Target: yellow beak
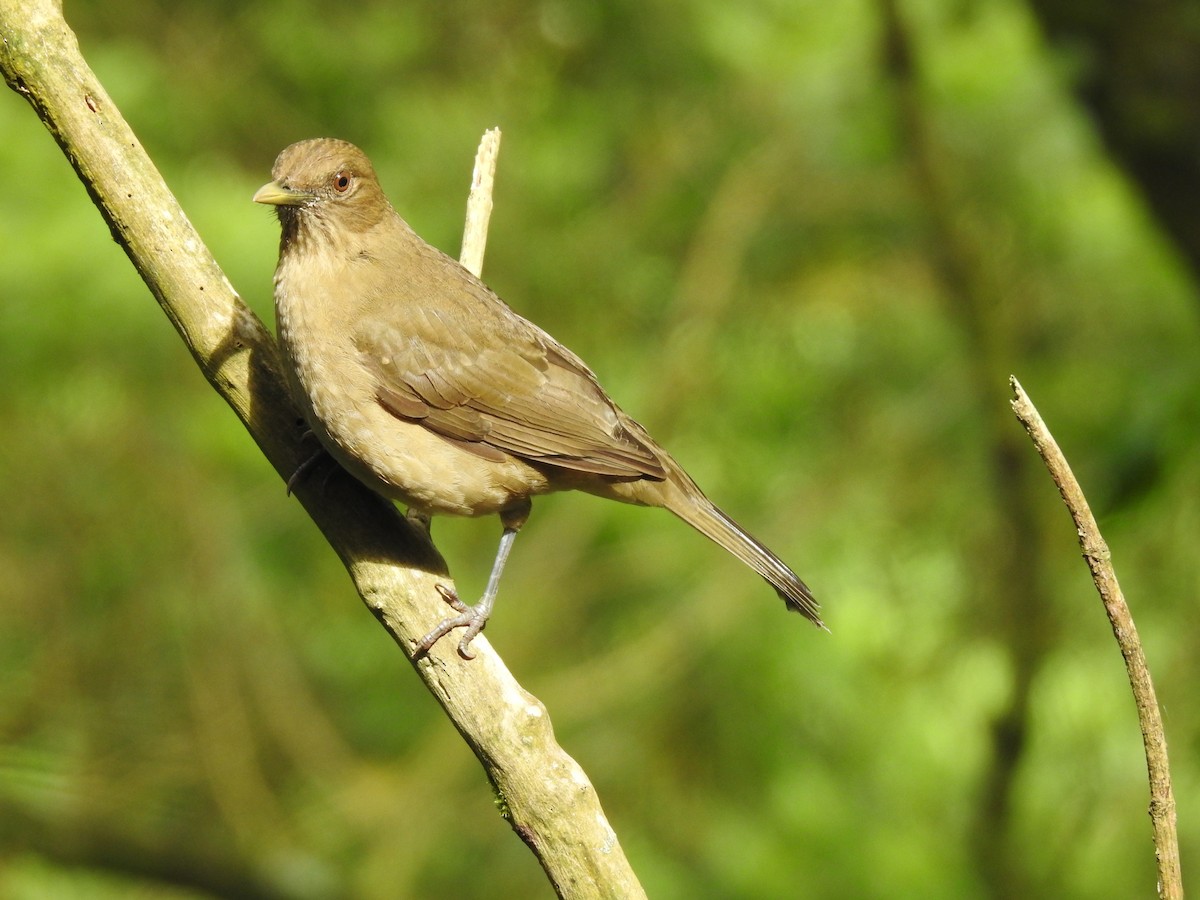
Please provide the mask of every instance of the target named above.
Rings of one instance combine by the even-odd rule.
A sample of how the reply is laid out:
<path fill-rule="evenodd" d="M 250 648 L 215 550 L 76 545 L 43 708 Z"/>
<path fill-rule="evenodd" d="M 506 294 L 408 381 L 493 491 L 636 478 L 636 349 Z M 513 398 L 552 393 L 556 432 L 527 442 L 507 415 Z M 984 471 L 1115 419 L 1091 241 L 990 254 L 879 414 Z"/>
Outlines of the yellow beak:
<path fill-rule="evenodd" d="M 260 187 L 253 196 L 254 202 L 278 206 L 303 206 L 313 201 L 315 197 L 312 193 L 284 187 L 274 180 Z"/>

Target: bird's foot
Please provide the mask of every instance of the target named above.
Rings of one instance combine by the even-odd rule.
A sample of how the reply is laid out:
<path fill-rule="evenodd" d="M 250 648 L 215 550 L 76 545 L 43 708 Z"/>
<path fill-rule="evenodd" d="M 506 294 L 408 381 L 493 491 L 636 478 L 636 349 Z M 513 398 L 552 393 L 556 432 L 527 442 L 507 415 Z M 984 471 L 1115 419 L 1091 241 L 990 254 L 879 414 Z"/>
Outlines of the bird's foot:
<path fill-rule="evenodd" d="M 460 614 L 444 619 L 419 641 L 414 648 L 414 658 L 419 658 L 427 654 L 440 639 L 455 629 L 464 627 L 465 631 L 458 645 L 458 653 L 463 659 L 470 660 L 475 658 L 475 654 L 469 650 L 470 643 L 484 628 L 490 615 L 492 605 L 486 597 L 474 606 L 466 605 L 453 589 L 439 583 L 436 588 L 443 600 Z"/>
<path fill-rule="evenodd" d="M 317 450 L 297 467 L 286 482 L 286 495 L 291 496 L 295 487 L 303 481 L 313 469 L 317 467 L 325 458 L 332 459 L 324 448 L 318 444 Z M 301 437 L 301 442 L 316 437 L 310 429 L 306 429 Z M 330 473 L 326 473 L 326 484 Z"/>

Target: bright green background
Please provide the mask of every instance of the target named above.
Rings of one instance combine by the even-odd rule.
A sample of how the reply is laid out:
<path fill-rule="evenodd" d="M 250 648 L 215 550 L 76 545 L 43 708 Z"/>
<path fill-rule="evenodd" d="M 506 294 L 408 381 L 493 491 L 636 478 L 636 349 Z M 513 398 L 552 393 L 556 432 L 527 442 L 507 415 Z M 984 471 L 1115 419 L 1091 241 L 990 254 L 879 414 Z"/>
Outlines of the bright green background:
<path fill-rule="evenodd" d="M 884 63 L 878 6 L 861 2 L 741 2 L 245 4 L 128 0 L 66 9 L 87 56 L 246 301 L 268 321 L 278 226 L 250 197 L 285 143 L 321 134 L 348 138 L 368 151 L 395 206 L 426 239 L 456 254 L 472 156 L 485 127 L 505 130 L 485 276 L 503 297 L 586 358 L 616 399 L 668 446 L 717 502 L 787 559 L 822 599 L 832 636 L 811 629 L 740 565 L 666 515 L 568 494 L 539 501 L 515 551 L 488 636 L 523 683 L 547 703 L 561 742 L 589 772 L 636 871 L 653 898 L 1152 896 L 1154 875 L 1141 744 L 1121 661 L 1058 497 L 1008 408 L 1007 375 L 1020 376 L 1076 468 L 1104 529 L 1156 675 L 1173 754 L 1185 872 L 1200 843 L 1195 549 L 1199 535 L 1197 288 L 1069 93 L 1073 61 L 1047 48 L 1022 2 L 914 2 L 905 8 L 919 75 L 911 97 L 924 144 L 902 114 L 904 89 Z M 549 898 L 542 871 L 497 815 L 480 768 L 352 590 L 336 558 L 196 368 L 26 103 L 6 91 L 0 106 L 0 590 L 0 896 Z M 497 521 L 436 521 L 434 534 L 465 595 L 480 590 L 500 531 Z"/>

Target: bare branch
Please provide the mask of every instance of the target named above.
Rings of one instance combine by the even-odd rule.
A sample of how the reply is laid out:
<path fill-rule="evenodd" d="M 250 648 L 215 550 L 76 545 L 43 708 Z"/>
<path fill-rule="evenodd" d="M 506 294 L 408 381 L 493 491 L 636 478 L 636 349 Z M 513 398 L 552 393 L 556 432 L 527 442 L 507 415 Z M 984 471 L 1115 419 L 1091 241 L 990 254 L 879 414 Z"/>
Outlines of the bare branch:
<path fill-rule="evenodd" d="M 1036 409 L 1015 377 L 1010 377 L 1010 385 L 1014 393 L 1013 410 L 1033 441 L 1060 493 L 1075 523 L 1083 556 L 1087 563 L 1124 659 L 1138 714 L 1147 762 L 1151 798 L 1149 807 L 1159 875 L 1159 896 L 1165 900 L 1181 900 L 1183 895 L 1176 822 L 1176 807 L 1171 783 L 1165 734 L 1156 695 L 1135 625 L 1117 580 L 1108 548 L 1099 530 L 1086 499 L 1065 458 Z"/>
<path fill-rule="evenodd" d="M 485 132 L 477 151 L 469 196 L 460 263 L 477 277 L 481 276 L 490 217 L 493 207 L 492 194 L 501 136 L 500 128 L 492 128 Z"/>
<path fill-rule="evenodd" d="M 31 103 L 70 161 L 118 241 L 186 343 L 206 377 L 230 405 L 284 479 L 304 461 L 309 448 L 301 447 L 302 421 L 282 378 L 275 343 L 260 321 L 244 306 L 100 83 L 84 61 L 56 0 L 0 0 L 0 67 L 8 84 Z M 485 639 L 474 643 L 478 658 L 469 663 L 459 658 L 451 641 L 437 647 L 414 667 L 482 763 L 501 800 L 502 814 L 537 856 L 561 897 L 644 897 L 584 772 L 555 742 L 545 707 L 515 681 Z M 364 602 L 411 659 L 413 645 L 445 613 L 435 585 L 449 584 L 444 563 L 424 532 L 401 516 L 393 506 L 350 477 L 335 477 L 325 487 L 315 478 L 298 485 L 297 496 L 347 568 Z"/>

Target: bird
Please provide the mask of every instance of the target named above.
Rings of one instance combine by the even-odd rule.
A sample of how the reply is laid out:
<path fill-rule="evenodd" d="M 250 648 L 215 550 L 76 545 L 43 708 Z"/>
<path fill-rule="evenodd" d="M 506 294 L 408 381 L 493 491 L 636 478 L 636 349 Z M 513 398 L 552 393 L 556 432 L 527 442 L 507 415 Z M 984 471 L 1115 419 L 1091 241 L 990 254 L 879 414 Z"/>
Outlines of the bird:
<path fill-rule="evenodd" d="M 455 611 L 414 644 L 413 657 L 426 654 L 443 637 L 460 627 L 459 656 L 474 658 L 470 645 L 491 616 L 503 571 L 516 535 L 530 516 L 532 497 L 572 489 L 619 502 L 665 508 L 749 566 L 772 586 L 788 607 L 825 629 L 814 594 L 787 564 L 711 502 L 675 459 L 609 397 L 591 369 L 575 353 L 515 311 L 460 263 L 422 240 L 392 207 L 365 152 L 345 140 L 322 138 L 295 142 L 278 153 L 269 180 L 252 198 L 275 209 L 282 233 L 273 284 L 277 335 L 289 388 L 323 451 L 370 488 L 422 517 L 499 515 L 502 536 L 483 595 L 469 606 L 449 588 L 438 588 Z"/>

